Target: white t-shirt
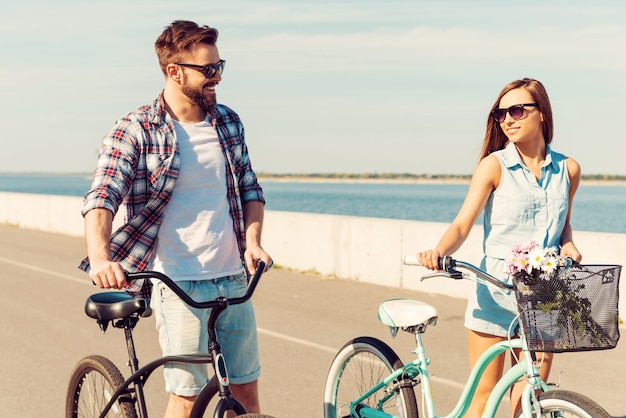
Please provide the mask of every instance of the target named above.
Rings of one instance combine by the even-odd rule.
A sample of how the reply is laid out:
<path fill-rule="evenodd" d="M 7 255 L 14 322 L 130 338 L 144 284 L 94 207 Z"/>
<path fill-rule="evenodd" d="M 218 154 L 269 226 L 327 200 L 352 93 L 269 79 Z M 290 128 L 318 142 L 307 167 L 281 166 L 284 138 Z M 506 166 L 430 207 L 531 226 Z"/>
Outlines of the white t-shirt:
<path fill-rule="evenodd" d="M 207 280 L 240 273 L 243 270 L 228 203 L 224 157 L 216 131 L 208 119 L 198 123 L 182 123 L 174 121 L 180 156 L 180 170 L 171 199 L 166 206 L 156 242 L 155 255 L 150 268 L 164 273 L 176 281 L 191 280 Z"/>

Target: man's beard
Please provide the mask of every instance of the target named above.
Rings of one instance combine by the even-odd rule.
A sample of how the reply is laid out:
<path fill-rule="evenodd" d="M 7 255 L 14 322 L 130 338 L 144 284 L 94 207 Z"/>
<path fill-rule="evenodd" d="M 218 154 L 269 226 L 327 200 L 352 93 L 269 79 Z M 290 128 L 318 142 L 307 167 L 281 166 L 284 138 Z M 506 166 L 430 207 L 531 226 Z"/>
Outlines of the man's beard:
<path fill-rule="evenodd" d="M 195 103 L 204 110 L 209 113 L 213 112 L 216 104 L 216 101 L 214 97 L 208 98 L 203 94 L 203 88 L 199 89 L 187 86 L 182 86 L 182 93 L 186 95 L 191 101 Z"/>

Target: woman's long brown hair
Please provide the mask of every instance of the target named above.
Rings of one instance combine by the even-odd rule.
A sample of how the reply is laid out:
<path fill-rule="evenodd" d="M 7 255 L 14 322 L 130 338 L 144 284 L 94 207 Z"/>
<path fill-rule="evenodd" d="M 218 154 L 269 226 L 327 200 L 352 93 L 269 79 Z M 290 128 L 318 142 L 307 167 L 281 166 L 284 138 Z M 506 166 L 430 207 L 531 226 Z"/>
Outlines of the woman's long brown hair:
<path fill-rule="evenodd" d="M 542 127 L 544 139 L 547 145 L 552 142 L 553 132 L 553 122 L 551 106 L 548 95 L 542 83 L 537 80 L 528 78 L 525 78 L 520 80 L 516 80 L 506 85 L 502 90 L 489 112 L 487 123 L 486 132 L 480 159 L 481 160 L 493 152 L 502 149 L 506 146 L 508 139 L 501 128 L 499 123 L 494 120 L 491 112 L 499 107 L 500 101 L 505 94 L 512 90 L 519 88 L 524 88 L 530 93 L 534 100 L 538 105 L 538 110 L 542 113 L 543 117 Z"/>

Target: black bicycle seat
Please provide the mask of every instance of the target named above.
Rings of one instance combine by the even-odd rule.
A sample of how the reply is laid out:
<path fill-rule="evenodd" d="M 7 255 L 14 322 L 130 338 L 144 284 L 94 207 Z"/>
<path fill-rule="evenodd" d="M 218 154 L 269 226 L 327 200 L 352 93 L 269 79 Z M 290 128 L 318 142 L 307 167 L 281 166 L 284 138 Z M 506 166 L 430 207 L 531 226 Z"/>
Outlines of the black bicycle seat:
<path fill-rule="evenodd" d="M 97 320 L 101 323 L 116 319 L 121 319 L 136 313 L 143 317 L 151 316 L 151 311 L 148 300 L 134 297 L 123 291 L 118 292 L 106 292 L 94 294 L 87 298 L 85 306 L 85 313 L 90 317 Z"/>

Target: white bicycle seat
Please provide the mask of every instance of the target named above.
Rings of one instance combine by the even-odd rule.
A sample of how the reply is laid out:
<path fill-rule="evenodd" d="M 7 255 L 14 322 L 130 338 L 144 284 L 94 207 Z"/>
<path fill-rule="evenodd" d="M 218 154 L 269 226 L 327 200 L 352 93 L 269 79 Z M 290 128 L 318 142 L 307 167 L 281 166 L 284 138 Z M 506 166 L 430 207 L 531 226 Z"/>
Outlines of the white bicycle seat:
<path fill-rule="evenodd" d="M 379 307 L 378 318 L 383 324 L 395 329 L 405 327 L 414 327 L 414 326 L 435 324 L 438 316 L 436 308 L 423 302 L 409 299 L 392 299 L 382 302 Z"/>

